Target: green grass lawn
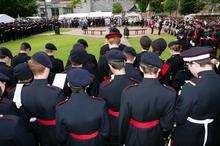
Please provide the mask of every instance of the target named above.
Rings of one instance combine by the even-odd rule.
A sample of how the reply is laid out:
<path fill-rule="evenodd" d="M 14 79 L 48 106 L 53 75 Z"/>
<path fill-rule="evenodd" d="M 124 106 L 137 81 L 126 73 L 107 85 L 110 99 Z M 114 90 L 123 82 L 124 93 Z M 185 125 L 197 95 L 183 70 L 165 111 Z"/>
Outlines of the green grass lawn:
<path fill-rule="evenodd" d="M 168 34 L 161 34 L 160 36 L 156 35 L 147 35 L 153 40 L 160 38 L 164 38 L 166 40 L 167 44 L 172 41 L 176 39 L 177 38 Z M 129 44 L 135 48 L 137 52 L 140 52 L 141 48 L 140 43 L 139 44 L 140 37 L 135 37 L 137 38 L 129 38 L 128 42 L 131 43 Z M 166 59 L 170 57 L 170 54 L 168 48 L 162 53 L 161 58 L 166 60 Z"/>
<path fill-rule="evenodd" d="M 12 51 L 13 55 L 17 54 L 19 51 L 20 44 L 23 42 L 27 42 L 31 44 L 32 48 L 32 50 L 31 54 L 38 51 L 43 51 L 44 49 L 44 45 L 49 42 L 53 43 L 57 46 L 58 50 L 56 54 L 56 56 L 66 62 L 70 51 L 71 50 L 73 45 L 78 39 L 83 38 L 88 41 L 89 46 L 88 51 L 88 52 L 94 54 L 97 58 L 98 56 L 100 47 L 105 43 L 105 39 L 103 37 L 103 39 L 88 37 L 84 37 L 68 35 L 53 35 L 49 36 L 45 35 L 33 35 L 35 36 L 28 37 L 20 40 L 14 41 L 12 41 L 5 43 L 0 44 L 0 48 L 1 47 L 3 46 L 8 48 Z"/>
<path fill-rule="evenodd" d="M 78 39 L 83 38 L 88 41 L 89 47 L 87 50 L 90 53 L 96 56 L 97 60 L 99 56 L 100 47 L 105 43 L 105 41 L 104 37 L 102 38 L 84 37 L 80 36 L 64 35 L 66 34 L 58 35 L 45 35 L 40 34 L 42 35 L 36 35 L 32 36 L 19 40 L 0 44 L 0 48 L 1 47 L 3 46 L 8 48 L 12 51 L 13 55 L 17 54 L 19 51 L 20 44 L 23 42 L 27 42 L 31 44 L 32 48 L 32 50 L 31 54 L 32 54 L 38 51 L 43 51 L 44 49 L 44 45 L 49 42 L 53 43 L 57 46 L 58 50 L 56 54 L 56 56 L 64 61 L 64 63 L 66 62 L 70 51 L 71 50 L 73 45 Z M 139 43 L 140 37 L 136 37 L 134 38 L 129 38 L 128 41 L 136 50 L 138 52 L 140 52 L 141 48 Z M 154 40 L 161 37 L 165 39 L 168 43 L 176 38 L 172 36 L 167 34 L 162 34 L 161 36 L 155 35 L 149 35 L 152 40 Z M 161 56 L 162 59 L 167 59 L 170 55 L 168 50 L 167 48 Z"/>

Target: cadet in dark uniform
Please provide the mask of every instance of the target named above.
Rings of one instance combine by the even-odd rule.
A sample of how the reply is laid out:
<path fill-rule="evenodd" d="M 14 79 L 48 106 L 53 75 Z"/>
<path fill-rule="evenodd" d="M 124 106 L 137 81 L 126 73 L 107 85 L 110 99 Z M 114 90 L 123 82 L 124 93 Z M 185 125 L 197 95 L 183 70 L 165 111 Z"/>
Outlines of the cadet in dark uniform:
<path fill-rule="evenodd" d="M 94 97 L 90 97 L 86 92 L 86 88 L 93 80 L 95 77 L 86 70 L 78 68 L 68 70 L 67 75 L 67 80 L 70 87 L 72 91 L 71 97 L 67 100 L 61 103 L 57 106 L 56 117 L 57 124 L 56 127 L 56 134 L 58 140 L 62 146 L 104 146 L 104 139 L 108 137 L 109 129 L 109 121 L 105 104 L 104 100 Z"/>
<path fill-rule="evenodd" d="M 90 89 L 89 88 L 90 92 L 89 95 L 92 96 L 90 95 L 94 96 L 98 96 L 99 85 L 98 72 L 98 66 L 97 61 L 94 55 L 91 54 L 87 52 L 88 45 L 87 41 L 83 39 L 78 39 L 80 40 L 76 41 L 84 46 L 84 49 L 86 53 L 86 58 L 87 58 L 84 63 L 83 66 L 83 68 L 87 70 L 95 76 L 95 78 L 91 86 L 89 87 Z"/>
<path fill-rule="evenodd" d="M 49 75 L 50 69 L 52 68 L 52 64 L 49 57 L 43 52 L 38 52 L 33 55 L 31 59 L 28 63 L 29 66 L 34 75 L 34 79 L 33 81 L 29 86 L 23 87 L 21 94 L 21 100 L 22 108 L 28 119 L 29 120 L 30 118 L 33 123 L 35 118 L 36 120 L 36 125 L 35 129 L 41 146 L 54 146 L 58 145 L 57 142 L 55 134 L 55 127 L 56 123 L 55 118 L 55 107 L 57 104 L 65 99 L 64 95 L 61 89 L 48 85 L 48 83 L 47 79 Z"/>
<path fill-rule="evenodd" d="M 14 87 L 9 93 L 8 99 L 13 100 L 13 103 L 14 101 L 18 109 L 21 107 L 21 92 L 24 86 L 29 86 L 33 79 L 33 74 L 28 65 L 26 64 L 28 63 L 21 63 L 17 65 L 14 69 L 14 75 L 17 80 L 18 80 L 18 84 L 17 82 L 15 89 Z"/>
<path fill-rule="evenodd" d="M 135 66 L 138 67 L 139 67 L 139 66 L 141 59 L 142 54 L 148 52 L 150 48 L 152 41 L 148 36 L 142 36 L 140 39 L 140 44 L 142 48 L 140 49 L 142 49 L 140 53 L 137 54 L 136 59 L 134 63 Z"/>
<path fill-rule="evenodd" d="M 219 117 L 220 113 L 220 101 L 219 97 L 220 93 L 220 76 L 215 73 L 213 69 L 213 64 L 211 63 L 210 54 L 212 50 L 211 48 L 201 47 L 195 47 L 188 50 L 182 52 L 181 55 L 184 59 L 187 64 L 188 68 L 195 77 L 187 82 L 182 88 L 178 102 L 177 102 L 174 119 L 176 123 L 176 126 L 172 138 L 173 139 L 172 144 L 175 146 L 214 146 L 214 137 L 216 141 L 216 145 L 219 145 L 219 127 L 217 118 Z M 218 135 L 214 136 L 216 131 Z"/>
<path fill-rule="evenodd" d="M 33 136 L 33 135 L 30 134 L 26 128 L 24 123 L 20 117 L 13 115 L 0 115 L 0 138 L 0 145 L 3 146 L 36 146 L 35 143 Z"/>
<path fill-rule="evenodd" d="M 54 79 L 54 77 L 56 73 L 60 73 L 64 71 L 64 66 L 63 61 L 59 59 L 54 57 L 56 50 L 57 52 L 57 48 L 54 44 L 50 43 L 47 43 L 45 46 L 45 52 L 49 57 L 51 61 L 52 65 L 52 69 L 51 67 L 50 74 L 48 80 L 49 84 L 53 84 L 52 83 Z"/>
<path fill-rule="evenodd" d="M 166 49 L 167 45 L 166 41 L 162 38 L 160 38 L 155 40 L 151 43 L 152 51 L 158 55 L 159 56 L 162 54 L 165 49 Z"/>
<path fill-rule="evenodd" d="M 149 53 L 147 54 L 143 54 L 141 61 L 140 68 L 144 75 L 143 81 L 138 85 L 131 86 L 127 88 L 123 91 L 121 99 L 120 118 L 119 123 L 120 141 L 121 145 L 125 144 L 127 146 L 164 146 L 163 136 L 162 132 L 167 132 L 173 128 L 173 119 L 175 99 L 175 92 L 160 84 L 157 78 L 160 70 L 159 70 L 162 65 L 162 63 L 158 56 L 154 53 Z"/>
<path fill-rule="evenodd" d="M 111 27 L 108 34 L 104 37 L 107 39 L 108 44 L 105 44 L 105 45 L 101 47 L 100 52 L 100 56 L 106 54 L 106 52 L 110 50 L 112 48 L 116 48 L 114 47 L 120 48 L 118 49 L 122 51 L 126 46 L 127 45 L 121 44 L 121 39 L 122 35 L 118 29 L 114 27 Z"/>
<path fill-rule="evenodd" d="M 14 103 L 10 100 L 6 98 L 3 98 L 2 96 L 5 90 L 5 86 L 6 82 L 10 79 L 7 76 L 1 73 L 0 74 L 0 115 L 18 115 L 18 111 Z"/>
<path fill-rule="evenodd" d="M 110 69 L 113 74 L 111 77 L 111 81 L 105 80 L 100 86 L 99 96 L 105 99 L 106 101 L 109 117 L 110 115 L 110 138 L 108 144 L 110 146 L 119 146 L 119 140 L 118 123 L 119 113 L 121 98 L 121 94 L 124 89 L 125 88 L 130 85 L 135 83 L 135 82 L 129 79 L 125 72 L 125 57 L 121 51 L 117 50 L 110 50 L 106 55 Z"/>
<path fill-rule="evenodd" d="M 29 43 L 25 42 L 21 44 L 20 49 L 20 53 L 19 51 L 18 55 L 14 56 L 14 58 L 12 60 L 11 65 L 14 67 L 19 64 L 22 63 L 26 62 L 27 64 L 28 60 L 30 60 L 31 57 L 29 56 L 28 55 L 31 50 L 31 47 Z"/>
<path fill-rule="evenodd" d="M 131 47 L 126 47 L 125 49 L 124 47 L 123 54 L 124 54 L 126 58 L 125 69 L 126 74 L 128 77 L 133 79 L 137 81 L 138 82 L 142 81 L 142 74 L 139 69 L 140 68 L 138 68 L 134 66 L 134 62 L 136 59 L 136 55 L 137 55 L 135 50 Z"/>
<path fill-rule="evenodd" d="M 185 80 L 189 80 L 190 78 L 190 74 L 188 70 L 185 66 L 183 58 L 180 54 L 182 50 L 183 47 L 179 41 L 174 41 L 169 43 L 169 48 L 171 56 L 164 64 L 161 69 L 160 74 L 160 81 L 166 85 L 169 86 L 173 87 L 176 91 L 180 90 L 180 88 L 185 82 Z"/>
<path fill-rule="evenodd" d="M 15 78 L 13 74 L 13 68 L 9 65 L 11 65 L 11 60 L 13 57 L 9 49 L 3 47 L 1 48 L 0 49 L 0 73 L 2 73 L 8 76 L 9 77 L 9 81 L 6 84 L 6 88 L 3 97 L 7 97 L 8 96 L 8 92 L 15 86 L 16 82 Z"/>

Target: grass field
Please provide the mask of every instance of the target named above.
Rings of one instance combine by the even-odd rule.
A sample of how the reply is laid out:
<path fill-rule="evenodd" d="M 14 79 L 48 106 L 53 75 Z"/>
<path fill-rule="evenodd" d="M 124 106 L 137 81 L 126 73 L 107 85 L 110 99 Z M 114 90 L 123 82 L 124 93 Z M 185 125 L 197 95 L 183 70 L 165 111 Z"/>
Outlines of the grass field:
<path fill-rule="evenodd" d="M 13 55 L 17 54 L 19 51 L 20 44 L 23 42 L 27 42 L 31 44 L 32 48 L 32 51 L 30 55 L 38 51 L 43 51 L 44 49 L 44 45 L 49 42 L 53 43 L 57 46 L 58 50 L 56 54 L 56 56 L 64 61 L 64 63 L 66 62 L 69 55 L 70 50 L 71 50 L 73 45 L 78 39 L 83 38 L 88 41 L 89 47 L 87 50 L 90 53 L 96 56 L 98 60 L 100 48 L 105 42 L 104 36 L 103 38 L 85 37 L 81 36 L 65 35 L 66 34 L 58 35 L 48 35 L 42 34 L 40 35 L 36 35 L 25 38 L 20 40 L 14 41 L 12 41 L 5 43 L 0 44 L 0 47 L 4 47 L 3 46 L 8 48 L 12 51 Z M 129 38 L 128 41 L 131 46 L 135 48 L 137 52 L 140 52 L 141 48 L 139 43 L 140 37 L 137 37 L 133 38 Z M 154 40 L 161 37 L 165 39 L 168 43 L 176 38 L 172 36 L 167 34 L 163 34 L 159 36 L 157 35 L 149 35 L 152 40 Z M 168 49 L 166 49 L 161 56 L 162 59 L 166 60 L 170 55 Z M 219 53 L 220 55 L 220 49 L 219 51 L 218 55 Z"/>
<path fill-rule="evenodd" d="M 149 37 L 153 40 L 160 38 L 164 38 L 166 40 L 167 44 L 172 41 L 175 40 L 175 37 L 167 34 L 161 34 L 160 36 L 156 35 L 149 35 Z M 131 46 L 135 48 L 138 53 L 141 49 L 141 47 L 139 43 L 140 37 L 136 37 L 134 38 L 129 38 L 128 42 L 129 42 Z M 165 59 L 169 58 L 170 54 L 167 48 L 163 53 L 162 52 L 161 58 L 167 60 Z"/>
<path fill-rule="evenodd" d="M 20 44 L 23 42 L 27 42 L 31 44 L 32 48 L 31 54 L 38 51 L 43 51 L 44 49 L 44 45 L 49 42 L 53 43 L 57 46 L 58 50 L 56 54 L 56 56 L 66 62 L 70 51 L 71 50 L 73 45 L 78 39 L 83 38 L 87 40 L 89 44 L 88 52 L 92 53 L 93 54 L 97 57 L 98 57 L 100 47 L 105 43 L 105 39 L 100 39 L 89 37 L 84 37 L 68 35 L 53 35 L 49 36 L 45 35 L 36 35 L 34 36 L 28 37 L 20 40 L 14 41 L 9 42 L 0 44 L 0 47 L 4 46 L 10 49 L 14 55 L 18 53 L 19 51 Z"/>

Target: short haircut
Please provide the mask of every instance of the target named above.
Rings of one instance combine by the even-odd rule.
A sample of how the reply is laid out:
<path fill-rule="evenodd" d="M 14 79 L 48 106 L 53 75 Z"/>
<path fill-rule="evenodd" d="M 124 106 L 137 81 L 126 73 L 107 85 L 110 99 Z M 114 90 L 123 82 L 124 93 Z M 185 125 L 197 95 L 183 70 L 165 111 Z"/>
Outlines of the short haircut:
<path fill-rule="evenodd" d="M 182 45 L 174 45 L 170 47 L 170 50 L 172 50 L 176 52 L 181 52 L 183 47 Z"/>
<path fill-rule="evenodd" d="M 113 60 L 109 60 L 111 61 L 108 61 L 108 65 L 109 64 L 115 69 L 120 70 L 124 68 L 125 66 L 125 65 L 124 61 Z"/>
<path fill-rule="evenodd" d="M 23 42 L 20 47 L 20 50 L 25 50 L 30 49 L 31 51 L 31 47 L 29 43 L 25 42 Z"/>
<path fill-rule="evenodd" d="M 36 75 L 40 75 L 41 74 L 45 71 L 46 67 L 45 67 L 36 61 L 32 59 L 28 61 L 28 65 L 31 71 L 33 72 L 34 76 Z"/>
<path fill-rule="evenodd" d="M 145 65 L 141 63 L 140 66 L 143 71 L 144 74 L 157 74 L 157 73 L 159 69 L 160 68 L 150 65 Z"/>

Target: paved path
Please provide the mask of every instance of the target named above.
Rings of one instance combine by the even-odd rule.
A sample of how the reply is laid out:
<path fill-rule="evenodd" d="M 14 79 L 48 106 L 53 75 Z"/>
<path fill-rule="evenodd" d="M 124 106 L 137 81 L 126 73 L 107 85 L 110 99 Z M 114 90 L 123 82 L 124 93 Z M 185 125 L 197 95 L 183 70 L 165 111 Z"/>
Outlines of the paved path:
<path fill-rule="evenodd" d="M 104 38 L 107 32 L 108 32 L 108 28 L 106 27 L 101 27 L 97 28 L 92 28 L 95 29 L 106 29 L 106 32 L 103 32 L 103 35 L 100 35 L 99 32 L 95 32 L 95 34 L 94 35 L 88 34 L 84 35 L 86 34 L 83 34 L 83 32 L 81 28 L 71 28 L 71 30 L 66 32 L 61 32 L 61 34 L 75 35 L 80 36 L 86 36 L 98 38 Z M 149 35 L 150 33 L 150 29 L 148 29 L 146 33 L 147 34 L 143 34 L 135 35 L 133 31 L 131 33 L 130 31 L 130 36 L 128 37 L 139 37 L 145 35 Z M 129 47 L 129 44 L 127 40 L 128 39 L 123 37 L 122 40 L 122 42 L 128 45 Z M 38 35 L 54 35 L 54 32 L 49 32 L 47 33 L 43 33 Z M 138 27 L 134 26 L 135 27 L 128 27 L 128 29 L 137 29 L 142 27 Z M 121 33 L 123 34 L 123 31 L 124 27 L 118 27 Z M 158 30 L 155 29 L 154 34 L 157 34 Z"/>

